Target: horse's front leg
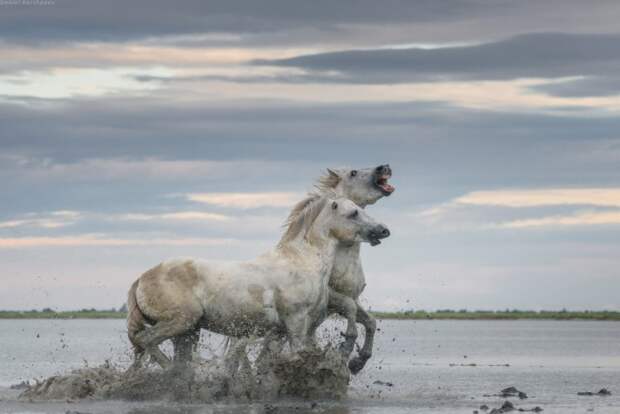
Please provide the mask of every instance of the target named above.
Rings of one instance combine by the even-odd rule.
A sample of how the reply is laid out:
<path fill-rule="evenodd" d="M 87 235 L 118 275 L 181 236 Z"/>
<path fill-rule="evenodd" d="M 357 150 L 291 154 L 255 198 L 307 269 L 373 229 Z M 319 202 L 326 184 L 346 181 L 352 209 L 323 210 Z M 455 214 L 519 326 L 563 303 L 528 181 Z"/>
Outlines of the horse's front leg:
<path fill-rule="evenodd" d="M 292 352 L 295 353 L 310 347 L 309 335 L 310 329 L 309 316 L 306 311 L 298 311 L 293 314 L 289 315 L 284 318 L 284 323 Z"/>
<path fill-rule="evenodd" d="M 358 334 L 356 324 L 357 304 L 353 299 L 338 292 L 330 288 L 328 295 L 328 308 L 333 310 L 342 316 L 347 319 L 347 327 L 344 335 L 346 340 L 340 344 L 340 350 L 346 358 L 352 353 Z"/>
<path fill-rule="evenodd" d="M 357 357 L 353 358 L 349 363 L 349 368 L 352 374 L 358 374 L 372 355 L 372 352 L 376 327 L 376 319 L 371 315 L 357 303 L 357 320 L 365 327 L 365 338 L 363 346 L 359 352 Z"/>

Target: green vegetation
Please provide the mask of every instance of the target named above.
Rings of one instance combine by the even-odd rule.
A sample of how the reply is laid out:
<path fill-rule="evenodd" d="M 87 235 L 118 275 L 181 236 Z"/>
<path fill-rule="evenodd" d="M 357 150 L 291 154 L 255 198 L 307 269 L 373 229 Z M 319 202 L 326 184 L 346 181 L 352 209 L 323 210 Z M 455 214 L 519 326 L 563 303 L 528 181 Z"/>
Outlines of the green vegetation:
<path fill-rule="evenodd" d="M 477 310 L 475 311 L 461 310 L 457 311 L 453 310 L 440 310 L 427 312 L 423 310 L 413 311 L 413 310 L 397 312 L 384 312 L 376 311 L 371 313 L 377 318 L 382 319 L 410 319 L 414 320 L 431 319 L 475 320 L 505 320 L 528 319 L 555 320 L 620 320 L 620 311 L 569 311 L 564 309 L 564 310 L 555 311 L 504 310 L 500 311 Z"/>
<path fill-rule="evenodd" d="M 46 308 L 40 311 L 38 310 L 20 311 L 0 311 L 0 319 L 76 319 L 80 318 L 85 319 L 122 319 L 126 318 L 126 313 L 122 311 L 117 311 L 113 309 L 107 310 L 85 309 L 74 311 L 61 311 L 57 312 L 48 308 Z"/>
<path fill-rule="evenodd" d="M 377 319 L 407 319 L 414 320 L 437 319 L 443 320 L 447 319 L 456 320 L 505 320 L 528 319 L 555 320 L 607 320 L 620 321 L 620 311 L 572 311 L 566 310 L 548 311 L 509 310 L 495 311 L 479 310 L 475 311 L 461 310 L 449 310 L 445 309 L 435 311 L 413 310 L 394 312 L 387 312 L 375 311 L 371 312 Z M 126 313 L 124 308 L 117 310 L 112 309 L 107 310 L 84 309 L 76 311 L 57 311 L 47 308 L 42 310 L 18 311 L 0 311 L 0 319 L 122 319 L 126 318 Z"/>

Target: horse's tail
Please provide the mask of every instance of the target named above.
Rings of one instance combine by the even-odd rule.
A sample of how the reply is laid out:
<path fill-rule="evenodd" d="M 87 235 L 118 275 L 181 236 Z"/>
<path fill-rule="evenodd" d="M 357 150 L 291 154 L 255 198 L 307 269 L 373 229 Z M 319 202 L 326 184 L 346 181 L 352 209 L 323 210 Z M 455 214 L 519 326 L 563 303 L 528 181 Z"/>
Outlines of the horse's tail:
<path fill-rule="evenodd" d="M 145 324 L 146 320 L 137 303 L 136 292 L 139 282 L 138 278 L 132 285 L 128 293 L 127 310 L 128 308 L 127 319 L 127 324 L 128 336 L 130 341 L 135 348 L 139 347 L 135 340 L 136 335 L 141 331 L 145 329 Z"/>

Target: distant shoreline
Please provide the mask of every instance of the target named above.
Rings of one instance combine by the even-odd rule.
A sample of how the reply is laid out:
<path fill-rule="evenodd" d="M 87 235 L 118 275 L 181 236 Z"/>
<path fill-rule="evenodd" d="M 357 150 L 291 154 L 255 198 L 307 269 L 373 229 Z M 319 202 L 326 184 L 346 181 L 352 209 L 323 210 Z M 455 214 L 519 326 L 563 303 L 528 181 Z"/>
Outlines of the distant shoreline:
<path fill-rule="evenodd" d="M 418 320 L 517 320 L 521 319 L 534 320 L 586 320 L 609 321 L 620 321 L 620 311 L 570 311 L 566 310 L 554 311 L 527 311 L 515 310 L 493 311 L 437 310 L 439 311 L 412 311 L 390 312 L 375 311 L 371 312 L 377 319 Z M 0 319 L 126 319 L 126 313 L 121 311 L 107 310 L 89 310 L 55 312 L 51 310 L 37 311 L 0 311 Z"/>

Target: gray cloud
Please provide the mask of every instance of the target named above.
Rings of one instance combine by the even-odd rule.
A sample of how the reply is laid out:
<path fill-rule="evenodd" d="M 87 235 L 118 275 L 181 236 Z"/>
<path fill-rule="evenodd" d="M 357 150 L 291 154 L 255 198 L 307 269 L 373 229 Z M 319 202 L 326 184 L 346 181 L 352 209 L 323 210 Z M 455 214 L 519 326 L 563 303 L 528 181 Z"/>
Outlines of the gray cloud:
<path fill-rule="evenodd" d="M 275 32 L 302 26 L 319 26 L 325 28 L 339 24 L 358 24 L 390 22 L 441 21 L 452 20 L 482 9 L 481 5 L 472 9 L 476 2 L 455 0 L 439 3 L 428 0 L 413 2 L 389 0 L 379 7 L 371 0 L 335 2 L 324 0 L 309 3 L 274 0 L 259 3 L 245 0 L 232 0 L 186 1 L 179 3 L 162 0 L 134 2 L 130 7 L 126 2 L 116 0 L 90 4 L 86 8 L 78 0 L 57 0 L 53 6 L 43 7 L 4 7 L 0 19 L 1 35 L 3 39 L 44 41 L 62 39 L 112 41 L 171 35 L 226 32 L 243 33 Z"/>
<path fill-rule="evenodd" d="M 259 159 L 273 161 L 287 161 L 320 158 L 328 162 L 336 162 L 345 158 L 362 161 L 375 158 L 368 151 L 405 159 L 408 155 L 400 151 L 426 142 L 431 147 L 462 141 L 493 145 L 529 142 L 540 145 L 607 139 L 620 125 L 620 120 L 613 116 L 592 117 L 578 112 L 570 116 L 535 113 L 484 112 L 456 107 L 440 102 L 335 104 L 299 103 L 267 100 L 182 103 L 152 98 L 100 98 L 102 99 L 29 100 L 29 106 L 10 103 L 0 104 L 0 123 L 2 127 L 1 149 L 6 153 L 14 152 L 25 156 L 68 163 L 90 158 L 140 158 L 236 160 Z"/>
<path fill-rule="evenodd" d="M 394 168 L 397 187 L 402 185 L 396 205 L 429 205 L 481 188 L 542 186 L 615 185 L 620 179 L 617 167 L 620 143 L 613 135 L 620 126 L 620 119 L 610 116 L 527 114 L 474 111 L 439 103 L 307 104 L 267 101 L 221 102 L 216 105 L 201 102 L 192 104 L 150 99 L 109 98 L 97 100 L 80 99 L 38 102 L 31 100 L 29 105 L 0 104 L 0 151 L 11 158 L 2 158 L 0 169 L 7 203 L 1 209 L 10 216 L 26 211 L 73 209 L 89 210 L 93 204 L 107 211 L 141 211 L 144 205 L 167 205 L 165 194 L 183 192 L 220 191 L 304 191 L 323 167 L 340 165 L 367 166 L 389 161 Z"/>
<path fill-rule="evenodd" d="M 391 83 L 425 81 L 441 81 L 458 79 L 473 80 L 505 80 L 530 77 L 554 78 L 587 74 L 616 73 L 620 70 L 620 34 L 590 34 L 538 33 L 517 36 L 509 39 L 476 45 L 429 49 L 419 48 L 358 50 L 313 54 L 278 60 L 258 60 L 253 64 L 302 68 L 311 71 L 311 77 L 328 81 L 363 83 Z M 337 75 L 325 73 L 337 71 Z"/>
<path fill-rule="evenodd" d="M 0 16 L 0 39 L 10 42 L 41 44 L 60 41 L 74 42 L 143 40 L 153 37 L 169 37 L 200 34 L 233 34 L 239 37 L 216 36 L 204 39 L 169 39 L 172 43 L 216 45 L 240 42 L 260 46 L 279 44 L 312 44 L 316 42 L 327 42 L 331 44 L 376 45 L 391 43 L 468 41 L 502 37 L 522 33 L 546 30 L 565 30 L 567 20 L 571 22 L 571 30 L 575 32 L 612 32 L 617 30 L 620 5 L 613 1 L 599 1 L 593 4 L 577 0 L 559 0 L 507 2 L 487 0 L 413 1 L 387 0 L 378 4 L 373 0 L 335 1 L 320 0 L 310 3 L 282 0 L 272 0 L 257 2 L 246 0 L 219 0 L 174 2 L 161 0 L 135 1 L 130 5 L 119 0 L 89 3 L 87 8 L 79 0 L 56 0 L 54 5 L 45 7 L 3 6 Z"/>

